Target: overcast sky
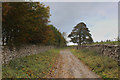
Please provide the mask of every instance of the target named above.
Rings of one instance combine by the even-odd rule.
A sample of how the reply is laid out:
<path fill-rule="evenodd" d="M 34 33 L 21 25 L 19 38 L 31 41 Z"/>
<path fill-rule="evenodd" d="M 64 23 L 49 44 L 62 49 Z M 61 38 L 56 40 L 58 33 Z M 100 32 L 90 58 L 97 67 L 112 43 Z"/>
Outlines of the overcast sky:
<path fill-rule="evenodd" d="M 54 25 L 56 27 L 62 32 L 66 32 L 68 35 L 71 32 L 74 26 L 81 22 L 85 22 L 91 33 L 94 41 L 98 41 L 105 40 L 109 39 L 112 40 L 118 36 L 118 3 L 116 2 L 44 2 L 44 4 L 49 6 L 50 8 L 50 15 L 51 13 L 50 21 L 51 21 L 50 23 Z M 73 43 L 68 43 L 71 44 Z"/>

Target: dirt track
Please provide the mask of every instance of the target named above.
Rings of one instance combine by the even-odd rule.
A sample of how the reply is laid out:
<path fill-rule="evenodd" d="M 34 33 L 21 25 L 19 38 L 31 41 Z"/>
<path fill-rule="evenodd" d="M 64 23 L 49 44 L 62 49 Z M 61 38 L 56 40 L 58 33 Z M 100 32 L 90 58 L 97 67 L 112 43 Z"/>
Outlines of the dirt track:
<path fill-rule="evenodd" d="M 55 72 L 50 74 L 53 74 L 51 75 L 50 75 L 52 79 L 53 78 L 99 78 L 94 72 L 90 71 L 88 67 L 85 65 L 78 59 L 68 50 L 64 50 L 60 52 L 60 55 L 58 60 L 55 65 L 56 65 L 53 71 Z"/>

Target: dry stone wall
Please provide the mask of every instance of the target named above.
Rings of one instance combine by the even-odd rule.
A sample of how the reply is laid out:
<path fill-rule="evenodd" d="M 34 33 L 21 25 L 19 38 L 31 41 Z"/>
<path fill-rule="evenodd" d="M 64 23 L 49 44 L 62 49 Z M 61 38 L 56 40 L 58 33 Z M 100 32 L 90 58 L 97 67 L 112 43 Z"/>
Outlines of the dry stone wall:
<path fill-rule="evenodd" d="M 78 49 L 86 48 L 92 50 L 93 49 L 97 51 L 101 54 L 103 54 L 115 60 L 120 61 L 120 55 L 119 57 L 120 53 L 120 45 L 85 45 L 83 46 L 79 46 Z"/>
<path fill-rule="evenodd" d="M 28 46 L 23 46 L 18 49 L 13 49 L 12 51 L 7 48 L 9 47 L 3 47 L 2 50 L 2 64 L 7 64 L 10 60 L 21 57 L 28 56 L 33 54 L 37 54 L 42 52 L 46 52 L 45 51 L 55 48 L 52 46 L 42 46 L 38 45 L 40 46 L 36 45 L 30 45 Z"/>

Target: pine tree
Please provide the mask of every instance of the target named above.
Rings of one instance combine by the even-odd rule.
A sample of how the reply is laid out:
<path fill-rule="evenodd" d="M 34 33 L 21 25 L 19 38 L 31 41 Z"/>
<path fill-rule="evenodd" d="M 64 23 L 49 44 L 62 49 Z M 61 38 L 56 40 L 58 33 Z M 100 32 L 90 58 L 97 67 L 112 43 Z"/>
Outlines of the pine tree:
<path fill-rule="evenodd" d="M 71 37 L 71 42 L 76 43 L 79 45 L 84 44 L 88 44 L 93 42 L 93 40 L 90 33 L 89 29 L 87 28 L 85 23 L 81 22 L 82 23 L 77 24 L 72 31 L 68 36 L 70 39 Z"/>

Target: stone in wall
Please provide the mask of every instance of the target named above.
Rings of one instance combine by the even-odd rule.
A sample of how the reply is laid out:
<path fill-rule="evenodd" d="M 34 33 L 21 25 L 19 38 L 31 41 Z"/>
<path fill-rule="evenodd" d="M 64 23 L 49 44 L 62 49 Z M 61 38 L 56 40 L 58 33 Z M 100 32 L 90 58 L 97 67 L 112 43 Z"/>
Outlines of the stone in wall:
<path fill-rule="evenodd" d="M 37 54 L 43 52 L 44 52 L 53 48 L 55 47 L 51 46 L 47 46 L 35 45 L 29 45 L 27 46 L 22 46 L 18 49 L 13 49 L 12 51 L 7 47 L 3 47 L 2 57 L 3 55 L 2 60 L 2 64 L 6 64 L 11 60 L 16 58 L 28 56 L 33 54 Z"/>
<path fill-rule="evenodd" d="M 120 61 L 120 56 L 119 58 L 120 52 L 120 46 L 118 45 L 81 45 L 83 46 L 79 46 L 78 49 L 81 49 L 86 48 L 91 50 L 94 49 L 97 51 L 98 51 L 98 53 L 105 55 L 115 60 Z"/>

